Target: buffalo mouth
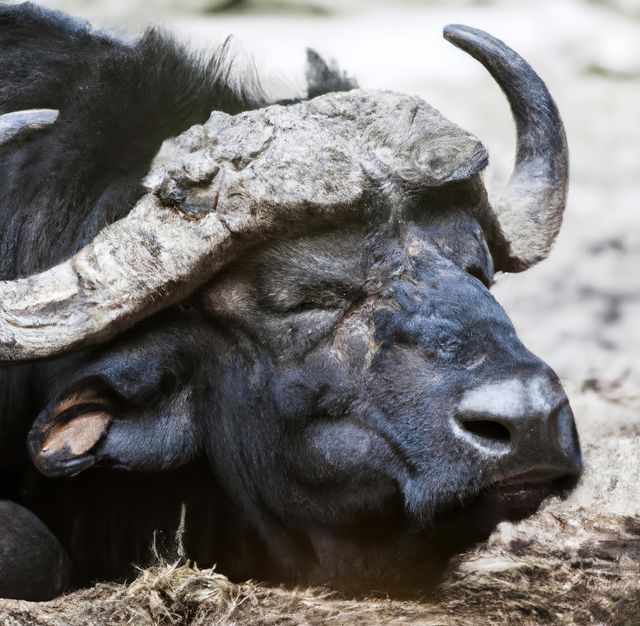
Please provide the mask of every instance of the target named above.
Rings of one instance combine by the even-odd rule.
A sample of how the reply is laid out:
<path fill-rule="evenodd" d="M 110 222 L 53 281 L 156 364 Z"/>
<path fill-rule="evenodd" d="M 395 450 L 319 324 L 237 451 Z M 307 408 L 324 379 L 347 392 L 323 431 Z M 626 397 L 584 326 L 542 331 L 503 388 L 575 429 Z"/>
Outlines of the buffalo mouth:
<path fill-rule="evenodd" d="M 445 513 L 445 517 L 452 519 L 460 518 L 465 520 L 464 524 L 468 529 L 468 533 L 462 532 L 462 537 L 467 536 L 473 544 L 486 538 L 501 521 L 520 521 L 536 513 L 544 502 L 551 497 L 566 498 L 577 484 L 579 476 L 570 475 L 545 478 L 543 474 L 528 473 L 492 483 L 483 489 L 475 496 L 455 510 Z M 480 539 L 473 538 L 481 535 Z"/>
<path fill-rule="evenodd" d="M 425 557 L 441 564 L 440 576 L 414 579 L 425 591 L 442 580 L 442 576 L 454 566 L 452 558 L 487 540 L 498 524 L 505 521 L 512 522 L 520 521 L 536 513 L 547 499 L 551 497 L 566 498 L 578 483 L 578 476 L 564 476 L 546 479 L 543 475 L 520 475 L 519 476 L 492 483 L 473 496 L 441 513 L 434 522 L 427 541 L 429 547 L 425 553 Z"/>
<path fill-rule="evenodd" d="M 490 486 L 483 495 L 489 507 L 493 509 L 495 515 L 506 521 L 518 521 L 535 513 L 546 499 L 553 496 L 564 498 L 574 489 L 578 481 L 578 476 L 563 476 L 547 479 L 541 474 L 529 473 L 496 483 Z"/>

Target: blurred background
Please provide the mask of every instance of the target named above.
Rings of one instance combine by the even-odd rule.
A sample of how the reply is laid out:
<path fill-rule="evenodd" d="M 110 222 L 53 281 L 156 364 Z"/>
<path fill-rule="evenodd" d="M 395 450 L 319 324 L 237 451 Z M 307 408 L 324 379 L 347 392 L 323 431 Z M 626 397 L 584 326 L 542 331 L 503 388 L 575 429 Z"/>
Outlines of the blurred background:
<path fill-rule="evenodd" d="M 418 94 L 455 122 L 478 135 L 489 149 L 491 163 L 485 179 L 491 193 L 507 180 L 513 162 L 515 137 L 508 106 L 497 86 L 479 64 L 441 39 L 441 29 L 446 23 L 459 22 L 479 27 L 502 39 L 524 56 L 546 81 L 565 119 L 571 155 L 571 188 L 564 226 L 551 257 L 525 274 L 499 277 L 494 293 L 511 316 L 525 344 L 555 368 L 569 392 L 583 440 L 590 473 L 597 474 L 602 466 L 615 465 L 640 477 L 640 0 L 235 0 L 40 0 L 41 4 L 81 16 L 124 37 L 133 37 L 150 24 L 162 26 L 196 49 L 211 49 L 233 33 L 240 66 L 253 60 L 268 92 L 277 98 L 303 92 L 305 48 L 311 46 L 356 77 L 363 88 L 382 88 Z M 611 512 L 640 514 L 640 480 L 635 494 L 618 492 L 614 479 L 589 489 L 605 490 Z M 579 495 L 588 502 L 591 491 Z"/>

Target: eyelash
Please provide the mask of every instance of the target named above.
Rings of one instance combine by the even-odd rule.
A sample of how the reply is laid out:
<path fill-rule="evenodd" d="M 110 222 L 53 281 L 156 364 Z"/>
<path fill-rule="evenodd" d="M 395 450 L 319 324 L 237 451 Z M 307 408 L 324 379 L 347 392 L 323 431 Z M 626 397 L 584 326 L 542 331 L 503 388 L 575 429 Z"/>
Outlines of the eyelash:
<path fill-rule="evenodd" d="M 337 304 L 324 304 L 316 302 L 303 302 L 280 311 L 282 314 L 293 315 L 317 312 L 327 312 L 332 313 L 337 312 L 342 308 Z"/>
<path fill-rule="evenodd" d="M 296 305 L 287 308 L 282 312 L 289 314 L 300 314 L 326 308 L 316 303 L 312 302 L 303 302 Z"/>
<path fill-rule="evenodd" d="M 346 290 L 342 292 L 329 292 L 323 290 L 316 293 L 307 293 L 309 299 L 304 299 L 296 302 L 294 298 L 292 304 L 288 305 L 286 301 L 280 301 L 269 298 L 265 299 L 264 304 L 273 311 L 280 314 L 299 314 L 308 313 L 316 311 L 335 312 L 343 309 L 346 303 L 350 302 L 354 294 L 349 294 Z M 304 294 L 299 295 L 304 298 Z"/>

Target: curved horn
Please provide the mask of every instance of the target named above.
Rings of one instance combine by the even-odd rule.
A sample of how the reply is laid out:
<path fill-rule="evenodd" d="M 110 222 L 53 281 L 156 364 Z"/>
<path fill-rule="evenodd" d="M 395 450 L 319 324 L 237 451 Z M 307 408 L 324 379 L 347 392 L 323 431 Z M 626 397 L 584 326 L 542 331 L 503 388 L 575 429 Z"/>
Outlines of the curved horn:
<path fill-rule="evenodd" d="M 47 109 L 33 109 L 14 112 L 0 115 L 0 146 L 14 140 L 24 133 L 39 130 L 54 123 L 57 119 L 59 114 L 59 110 Z"/>
<path fill-rule="evenodd" d="M 446 26 L 443 33 L 446 39 L 469 54 L 485 66 L 505 94 L 510 104 L 517 130 L 517 149 L 515 166 L 507 186 L 501 195 L 492 203 L 505 240 L 495 257 L 496 270 L 515 272 L 524 270 L 546 257 L 559 231 L 566 202 L 568 178 L 568 152 L 564 128 L 556 105 L 544 83 L 527 62 L 501 41 L 478 29 L 456 24 Z"/>

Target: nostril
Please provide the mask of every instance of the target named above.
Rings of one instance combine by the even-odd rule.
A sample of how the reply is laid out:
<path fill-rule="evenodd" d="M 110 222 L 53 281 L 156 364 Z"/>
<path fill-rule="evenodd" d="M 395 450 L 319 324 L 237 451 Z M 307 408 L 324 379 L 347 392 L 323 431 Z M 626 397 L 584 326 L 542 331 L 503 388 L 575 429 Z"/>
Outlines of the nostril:
<path fill-rule="evenodd" d="M 498 443 L 504 445 L 510 444 L 511 439 L 511 434 L 508 428 L 499 422 L 491 420 L 461 420 L 461 425 L 464 430 L 490 443 Z"/>

